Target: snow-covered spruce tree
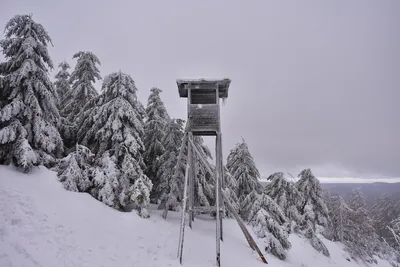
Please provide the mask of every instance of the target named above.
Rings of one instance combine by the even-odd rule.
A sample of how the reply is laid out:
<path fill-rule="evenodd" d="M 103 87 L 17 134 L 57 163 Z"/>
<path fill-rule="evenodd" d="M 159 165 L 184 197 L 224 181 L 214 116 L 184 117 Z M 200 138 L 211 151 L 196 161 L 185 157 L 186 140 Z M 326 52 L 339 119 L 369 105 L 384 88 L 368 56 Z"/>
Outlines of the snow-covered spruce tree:
<path fill-rule="evenodd" d="M 357 189 L 353 189 L 348 199 L 349 206 L 354 210 L 356 210 L 360 208 L 365 209 L 367 208 L 366 198 L 365 197 L 360 190 L 361 189 L 355 188 Z"/>
<path fill-rule="evenodd" d="M 66 61 L 62 61 L 58 66 L 60 69 L 58 73 L 55 76 L 56 81 L 54 83 L 56 90 L 58 98 L 58 103 L 57 103 L 62 109 L 62 101 L 67 93 L 68 92 L 70 91 L 70 83 L 69 78 L 70 80 L 70 74 L 67 70 L 71 67 L 70 66 Z"/>
<path fill-rule="evenodd" d="M 302 224 L 303 219 L 299 211 L 303 202 L 303 197 L 301 193 L 297 189 L 295 185 L 291 182 L 287 180 L 282 172 L 278 172 L 273 174 L 268 177 L 269 182 L 264 189 L 264 193 L 271 197 L 281 208 L 285 213 L 285 215 L 297 225 Z"/>
<path fill-rule="evenodd" d="M 62 103 L 61 115 L 66 118 L 71 122 L 75 122 L 80 111 L 86 104 L 89 101 L 99 95 L 93 85 L 96 80 L 101 80 L 100 72 L 96 64 L 100 65 L 100 61 L 94 53 L 90 52 L 85 52 L 81 51 L 74 54 L 73 58 L 77 58 L 77 63 L 70 77 L 70 82 L 72 85 L 71 89 L 67 92 L 63 98 Z"/>
<path fill-rule="evenodd" d="M 206 167 L 197 155 L 195 153 L 196 161 L 196 173 L 195 196 L 195 202 L 200 206 L 213 206 L 215 203 L 215 188 L 214 183 L 211 176 L 208 172 Z M 202 158 L 203 158 L 207 161 L 211 160 L 212 156 L 210 151 L 208 147 L 204 145 L 204 141 L 202 137 L 198 136 L 194 136 L 193 139 L 195 145 L 198 151 L 202 154 Z"/>
<path fill-rule="evenodd" d="M 258 238 L 262 238 L 264 242 L 264 248 L 266 252 L 269 252 L 282 260 L 286 258 L 286 250 L 291 249 L 291 244 L 288 239 L 288 233 L 289 221 L 283 211 L 275 201 L 266 194 L 259 194 L 253 190 L 245 197 L 251 199 L 253 202 L 250 208 L 248 218 L 249 224 L 252 225 L 254 231 Z"/>
<path fill-rule="evenodd" d="M 81 192 L 89 192 L 93 187 L 94 169 L 93 171 L 94 159 L 94 155 L 87 147 L 77 144 L 74 152 L 70 153 L 67 157 L 63 158 L 55 169 L 58 173 L 59 181 L 63 184 L 64 188 L 70 191 Z"/>
<path fill-rule="evenodd" d="M 70 81 L 70 74 L 67 70 L 71 67 L 69 65 L 66 61 L 62 61 L 58 66 L 60 70 L 55 76 L 56 81 L 54 83 L 57 94 L 57 105 L 59 110 L 62 110 L 64 108 L 65 102 L 63 102 L 66 94 L 71 90 Z M 68 152 L 68 149 L 74 147 L 76 142 L 76 125 L 73 123 L 62 117 L 61 118 L 58 124 L 58 128 L 62 138 L 64 142 L 64 152 Z"/>
<path fill-rule="evenodd" d="M 361 208 L 354 210 L 349 206 L 341 196 L 330 196 L 329 200 L 327 200 L 327 204 L 329 211 L 330 219 L 330 224 L 325 231 L 325 236 L 329 239 L 335 241 L 339 241 L 343 243 L 352 258 L 357 261 L 360 260 L 364 262 L 371 263 L 375 262 L 373 255 L 373 250 L 375 243 L 376 236 L 372 224 L 372 220 L 367 215 L 365 209 Z"/>
<path fill-rule="evenodd" d="M 332 196 L 331 200 L 329 204 L 330 217 L 332 224 L 332 231 L 333 235 L 332 237 L 333 241 L 348 241 L 352 239 L 349 232 L 351 227 L 351 219 L 353 215 L 353 211 L 347 204 L 344 199 L 340 196 Z"/>
<path fill-rule="evenodd" d="M 251 154 L 245 141 L 243 139 L 241 143 L 237 144 L 230 152 L 227 159 L 227 168 L 229 172 L 236 180 L 238 185 L 237 190 L 237 196 L 238 196 L 240 205 L 239 210 L 240 215 L 245 219 L 247 218 L 250 211 L 251 204 L 256 200 L 247 196 L 254 196 L 254 197 L 262 192 L 262 187 L 259 181 L 260 174 L 256 166 L 253 158 Z"/>
<path fill-rule="evenodd" d="M 131 201 L 135 203 L 141 216 L 147 217 L 147 212 L 145 208 L 149 201 L 149 194 L 152 188 L 152 184 L 148 177 L 143 173 L 145 166 L 143 159 L 143 155 L 144 147 L 142 139 L 143 133 L 143 123 L 141 115 L 138 112 L 138 100 L 136 94 L 137 89 L 133 80 L 129 75 L 121 72 L 116 72 L 105 77 L 102 88 L 103 93 L 88 104 L 82 112 L 83 116 L 79 122 L 78 141 L 89 148 L 96 154 L 96 158 L 102 158 L 104 153 L 109 153 L 102 162 L 112 160 L 117 168 L 116 179 L 118 183 L 112 190 L 103 190 L 113 196 L 109 196 L 94 194 L 95 198 L 107 199 L 106 204 L 110 203 L 109 199 L 115 198 L 113 207 L 120 210 L 124 209 Z M 99 164 L 100 167 L 109 168 L 104 164 Z M 96 188 L 95 192 L 100 192 L 102 188 Z M 101 180 L 101 178 L 96 178 L 96 180 Z M 97 105 L 89 105 L 95 103 Z"/>
<path fill-rule="evenodd" d="M 143 155 L 146 166 L 145 174 L 151 179 L 155 189 L 158 189 L 159 182 L 157 174 L 161 164 L 160 158 L 165 151 L 165 149 L 163 141 L 166 134 L 166 125 L 170 119 L 163 102 L 161 99 L 160 94 L 163 90 L 156 88 L 152 88 L 150 96 L 149 95 L 146 111 L 146 119 L 144 129 L 145 138 L 144 139 L 145 151 Z M 160 195 L 157 190 L 152 190 L 151 197 L 155 202 L 159 199 Z"/>
<path fill-rule="evenodd" d="M 297 189 L 303 194 L 304 200 L 300 209 L 300 213 L 304 215 L 306 220 L 311 221 L 314 225 L 318 225 L 325 226 L 328 224 L 329 216 L 327 207 L 323 199 L 323 190 L 318 179 L 313 175 L 310 169 L 304 169 L 299 175 L 299 179 L 296 184 Z"/>
<path fill-rule="evenodd" d="M 303 196 L 303 202 L 299 210 L 301 215 L 303 216 L 303 223 L 300 227 L 305 237 L 309 239 L 312 246 L 318 251 L 322 253 L 326 256 L 330 256 L 329 251 L 317 235 L 320 227 L 317 226 L 327 227 L 329 222 L 329 212 L 323 198 L 324 196 L 323 190 L 318 179 L 313 175 L 310 169 L 304 169 L 299 175 L 299 179 L 296 184 L 297 189 Z"/>
<path fill-rule="evenodd" d="M 184 175 L 184 170 L 186 163 L 186 158 L 184 155 L 184 164 L 181 164 L 181 166 L 177 166 L 178 156 L 184 134 L 184 121 L 180 119 L 174 119 L 169 121 L 166 127 L 166 133 L 162 142 L 164 144 L 165 150 L 163 154 L 161 155 L 160 160 L 161 165 L 160 166 L 157 173 L 157 179 L 159 182 L 156 186 L 155 190 L 160 197 L 162 203 L 159 207 L 159 209 L 163 209 L 169 196 L 169 194 L 174 192 L 178 193 L 179 188 L 182 187 L 177 183 L 182 179 L 172 180 L 176 167 L 180 171 L 179 175 Z M 173 199 L 176 201 L 170 200 L 171 208 L 176 207 L 178 201 L 178 197 Z"/>
<path fill-rule="evenodd" d="M 378 235 L 382 238 L 389 242 L 390 245 L 393 245 L 392 240 L 393 237 L 387 226 L 388 226 L 390 222 L 397 218 L 399 214 L 398 208 L 396 201 L 394 197 L 388 194 L 381 194 L 377 196 L 375 203 L 371 208 L 370 213 L 371 218 L 376 222 L 374 226 Z"/>
<path fill-rule="evenodd" d="M 400 249 L 400 215 L 398 218 L 389 223 L 388 228 L 391 233 L 393 236 L 394 241 L 393 244 L 394 244 L 393 247 L 397 249 Z"/>
<path fill-rule="evenodd" d="M 0 42 L 6 61 L 0 64 L 0 76 L 2 76 L 2 89 L 0 93 L 0 164 L 6 164 L 13 163 L 19 170 L 27 172 L 34 166 L 41 164 L 48 166 L 52 165 L 55 156 L 59 156 L 62 152 L 63 148 L 62 140 L 56 126 L 59 119 L 59 115 L 56 105 L 56 93 L 48 75 L 48 69 L 53 67 L 47 48 L 51 40 L 43 26 L 32 19 L 32 15 L 15 15 L 5 26 L 5 38 Z"/>
<path fill-rule="evenodd" d="M 187 141 L 183 147 L 182 159 L 179 165 L 175 166 L 173 171 L 169 179 L 169 189 L 163 198 L 159 208 L 164 208 L 168 210 L 178 210 L 180 206 L 183 196 L 182 194 L 184 190 L 184 180 L 187 158 Z M 195 201 L 197 205 L 206 206 L 210 206 L 214 199 L 214 187 L 213 182 L 201 160 L 196 155 L 196 167 L 195 165 L 196 173 L 195 196 Z M 198 136 L 194 136 L 193 142 L 198 150 L 206 160 L 211 159 L 211 153 L 206 145 L 204 145 L 204 140 Z M 178 167 L 177 176 L 174 176 L 175 170 Z M 180 154 L 178 150 L 177 155 Z"/>

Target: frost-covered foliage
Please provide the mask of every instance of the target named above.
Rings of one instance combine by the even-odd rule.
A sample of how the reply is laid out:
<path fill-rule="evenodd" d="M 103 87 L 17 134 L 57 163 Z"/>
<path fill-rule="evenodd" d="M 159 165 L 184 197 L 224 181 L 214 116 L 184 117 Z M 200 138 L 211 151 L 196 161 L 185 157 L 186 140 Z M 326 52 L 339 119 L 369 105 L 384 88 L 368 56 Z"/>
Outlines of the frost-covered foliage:
<path fill-rule="evenodd" d="M 48 53 L 47 46 L 52 41 L 42 25 L 35 22 L 30 15 L 16 15 L 5 26 L 5 37 L 0 43 L 6 61 L 0 64 L 0 72 L 2 87 L 0 93 L 0 164 L 7 164 L 12 163 L 22 171 L 27 172 L 34 166 L 41 164 L 48 166 L 54 164 L 54 157 L 61 155 L 63 148 L 62 140 L 56 126 L 60 118 L 56 105 L 56 93 L 48 75 L 48 68 L 52 68 L 53 64 Z"/>
<path fill-rule="evenodd" d="M 282 172 L 278 172 L 273 174 L 268 177 L 269 182 L 264 189 L 264 193 L 271 197 L 282 209 L 287 217 L 298 225 L 302 223 L 303 219 L 299 211 L 304 201 L 303 199 L 303 195 L 301 194 L 293 183 L 287 180 Z"/>
<path fill-rule="evenodd" d="M 303 194 L 304 200 L 300 209 L 300 213 L 304 216 L 304 219 L 310 221 L 314 225 L 318 224 L 322 226 L 327 226 L 329 220 L 329 216 L 327 207 L 323 199 L 323 191 L 319 181 L 312 173 L 310 169 L 304 169 L 299 175 L 299 179 L 296 184 L 297 190 Z"/>
<path fill-rule="evenodd" d="M 357 189 L 353 189 L 350 196 L 349 195 L 349 200 L 348 202 L 350 207 L 354 210 L 356 210 L 360 208 L 365 209 L 367 208 L 366 198 L 365 197 L 360 190 L 361 189 L 355 188 Z"/>
<path fill-rule="evenodd" d="M 326 256 L 330 255 L 329 251 L 318 236 L 319 232 L 322 232 L 321 227 L 327 227 L 329 223 L 329 212 L 324 200 L 324 192 L 319 181 L 312 173 L 310 169 L 304 169 L 299 175 L 299 179 L 296 184 L 297 189 L 303 195 L 303 201 L 299 210 L 303 220 L 300 226 L 300 229 L 303 235 L 310 240 L 311 245 L 318 251 L 322 253 Z"/>
<path fill-rule="evenodd" d="M 93 185 L 94 169 L 93 171 L 94 159 L 94 155 L 87 147 L 76 144 L 76 150 L 68 155 L 68 156 L 62 159 L 56 168 L 57 174 L 58 172 L 59 181 L 63 184 L 64 188 L 70 191 L 81 192 L 88 192 L 92 189 Z"/>
<path fill-rule="evenodd" d="M 182 141 L 184 134 L 184 121 L 180 119 L 174 119 L 169 121 L 166 127 L 166 133 L 162 142 L 163 142 L 165 148 L 165 152 L 161 155 L 160 160 L 161 164 L 158 170 L 157 174 L 157 178 L 159 182 L 154 189 L 156 195 L 160 195 L 161 203 L 165 204 L 171 191 L 178 193 L 180 187 L 179 183 L 180 179 L 171 180 L 177 167 L 180 172 L 180 175 L 184 175 L 184 170 L 186 162 L 186 157 L 183 159 L 185 163 L 180 165 L 182 166 L 177 166 L 178 154 L 179 154 Z M 177 206 L 177 204 L 173 204 L 170 206 Z M 176 198 L 176 202 L 178 201 Z"/>
<path fill-rule="evenodd" d="M 162 163 L 161 161 L 161 157 L 165 152 L 165 146 L 163 142 L 166 134 L 166 127 L 170 119 L 163 102 L 161 99 L 160 94 L 163 90 L 156 88 L 152 88 L 150 96 L 149 95 L 146 111 L 146 119 L 144 129 L 145 136 L 144 143 L 146 149 L 143 155 L 146 166 L 147 167 L 145 173 L 149 177 L 156 188 L 158 188 L 160 182 L 157 174 Z M 158 190 L 152 190 L 152 198 L 159 198 L 160 196 Z"/>
<path fill-rule="evenodd" d="M 250 194 L 255 192 L 259 194 L 262 192 L 262 187 L 259 181 L 260 174 L 256 166 L 253 158 L 251 154 L 245 141 L 243 139 L 242 142 L 236 145 L 230 152 L 227 159 L 227 168 L 230 174 L 234 177 L 237 182 L 237 196 L 238 196 L 240 205 L 239 212 L 245 220 L 249 213 L 247 200 L 248 201 L 250 200 L 246 197 Z"/>
<path fill-rule="evenodd" d="M 374 220 L 375 224 L 374 226 L 378 235 L 382 238 L 386 240 L 390 245 L 394 244 L 393 236 L 391 232 L 387 226 L 400 215 L 400 206 L 394 197 L 388 194 L 381 194 L 377 196 L 375 203 L 371 208 L 370 213 L 371 218 Z"/>
<path fill-rule="evenodd" d="M 188 141 L 186 140 L 182 147 L 183 150 L 180 165 L 176 159 L 176 165 L 171 173 L 169 180 L 169 187 L 166 194 L 163 195 L 162 201 L 159 207 L 168 210 L 175 210 L 179 209 L 183 197 L 184 185 L 184 179 L 187 160 L 188 148 Z M 215 192 L 213 180 L 197 154 L 195 154 L 196 160 L 195 171 L 196 169 L 195 200 L 195 206 L 209 206 L 213 205 Z M 198 136 L 194 136 L 193 141 L 198 151 L 206 161 L 212 158 L 208 147 L 204 145 L 204 140 Z M 179 152 L 177 152 L 178 157 Z"/>
<path fill-rule="evenodd" d="M 277 205 L 275 201 L 265 194 L 259 194 L 253 191 L 245 198 L 251 198 L 252 203 L 248 217 L 249 224 L 252 225 L 254 231 L 258 238 L 262 238 L 263 240 L 265 251 L 271 253 L 282 260 L 286 258 L 286 250 L 290 250 L 291 245 L 288 239 L 288 234 L 289 222 L 281 208 Z"/>
<path fill-rule="evenodd" d="M 330 215 L 332 226 L 332 241 L 339 241 L 343 242 L 351 239 L 350 227 L 351 223 L 351 219 L 353 215 L 353 211 L 347 204 L 344 199 L 340 196 L 332 196 L 329 205 Z"/>
<path fill-rule="evenodd" d="M 92 191 L 94 196 L 105 204 L 118 210 L 122 210 L 128 203 L 127 202 L 131 200 L 137 207 L 139 215 L 146 218 L 149 217 L 146 207 L 149 202 L 149 185 L 150 187 L 149 180 L 142 176 L 135 180 L 133 184 L 122 174 L 123 170 L 117 166 L 116 162 L 117 162 L 115 155 L 110 156 L 110 154 L 107 150 L 98 161 L 95 172 L 94 181 L 95 189 Z M 130 199 L 126 198 L 130 195 Z"/>
<path fill-rule="evenodd" d="M 201 206 L 213 206 L 215 203 L 215 190 L 214 181 L 211 177 L 211 175 L 207 170 L 203 163 L 196 154 L 194 154 L 196 159 L 196 173 L 195 196 L 195 204 Z M 204 144 L 204 140 L 199 136 L 194 136 L 193 139 L 195 145 L 197 149 L 202 155 L 203 158 L 207 161 L 211 160 L 212 156 L 210 151 L 208 147 Z"/>
<path fill-rule="evenodd" d="M 141 212 L 149 201 L 149 195 L 152 188 L 152 183 L 143 172 L 144 167 L 143 156 L 144 147 L 142 139 L 143 133 L 143 123 L 141 115 L 138 111 L 140 107 L 136 94 L 137 89 L 133 80 L 129 75 L 121 72 L 116 72 L 105 77 L 102 89 L 103 93 L 85 106 L 82 118 L 79 122 L 78 140 L 84 145 L 88 147 L 95 153 L 97 158 L 103 158 L 103 161 L 113 161 L 117 169 L 116 173 L 118 182 L 118 189 L 113 191 L 107 191 L 114 195 L 114 199 L 119 201 L 113 206 L 118 209 L 122 209 L 132 202 L 136 204 L 142 216 L 147 216 L 145 211 Z M 99 168 L 105 168 L 105 174 L 109 171 L 107 166 L 103 164 L 99 164 Z M 113 197 L 109 196 L 100 196 L 95 194 L 95 197 L 101 197 L 101 199 L 109 199 Z M 103 183 L 98 183 L 98 190 L 101 191 L 101 185 L 107 186 Z"/>
<path fill-rule="evenodd" d="M 325 236 L 334 241 L 341 241 L 346 247 L 346 249 L 354 260 L 358 261 L 359 260 L 370 263 L 375 262 L 373 256 L 373 252 L 377 238 L 372 225 L 372 221 L 362 204 L 363 195 L 358 190 L 354 190 L 349 200 L 353 200 L 350 207 L 341 196 L 327 196 L 327 205 L 329 209 L 330 221 L 330 225 L 325 230 Z M 352 205 L 358 207 L 357 209 L 352 209 Z"/>
<path fill-rule="evenodd" d="M 400 249 L 400 215 L 398 218 L 390 222 L 388 226 L 389 231 L 390 231 L 393 236 L 394 242 L 393 241 L 394 245 L 393 246 L 398 249 Z"/>
<path fill-rule="evenodd" d="M 69 81 L 72 85 L 71 89 L 67 92 L 65 92 L 62 102 L 61 114 L 71 122 L 75 122 L 80 111 L 89 101 L 99 95 L 93 85 L 97 80 L 101 80 L 100 72 L 98 68 L 97 69 L 97 64 L 100 65 L 100 62 L 96 55 L 91 52 L 85 52 L 81 51 L 74 54 L 73 58 L 77 58 L 77 63 L 74 70 L 71 74 Z"/>
<path fill-rule="evenodd" d="M 63 102 L 62 102 L 65 96 L 70 90 L 70 83 L 69 78 L 70 80 L 70 74 L 67 70 L 71 67 L 70 66 L 66 61 L 62 61 L 58 66 L 60 70 L 55 76 L 56 81 L 54 83 L 58 98 L 58 106 L 62 108 L 63 106 Z"/>

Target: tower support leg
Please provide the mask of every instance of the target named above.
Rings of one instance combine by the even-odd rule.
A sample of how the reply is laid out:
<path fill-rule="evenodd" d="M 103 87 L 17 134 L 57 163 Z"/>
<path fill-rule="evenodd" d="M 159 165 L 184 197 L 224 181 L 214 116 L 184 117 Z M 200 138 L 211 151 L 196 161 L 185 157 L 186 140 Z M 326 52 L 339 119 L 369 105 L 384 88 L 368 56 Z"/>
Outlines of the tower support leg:
<path fill-rule="evenodd" d="M 221 197 L 220 199 L 221 191 L 221 179 L 222 175 L 221 170 L 222 170 L 221 165 L 222 161 L 220 147 L 221 149 L 220 142 L 220 133 L 217 133 L 216 142 L 216 168 L 215 172 L 216 172 L 215 186 L 216 212 L 216 263 L 218 267 L 220 266 L 220 242 L 222 238 L 221 232 L 222 228 L 222 219 L 220 211 L 221 211 Z"/>
<path fill-rule="evenodd" d="M 181 264 L 182 264 L 183 260 L 183 252 L 184 238 L 184 234 L 186 219 L 186 213 L 187 193 L 188 185 L 189 167 L 190 169 L 189 163 L 186 164 L 185 179 L 184 186 L 183 201 L 182 212 L 181 223 L 179 240 L 178 255 L 177 255 L 179 259 Z M 190 145 L 190 141 L 188 145 L 189 147 Z"/>

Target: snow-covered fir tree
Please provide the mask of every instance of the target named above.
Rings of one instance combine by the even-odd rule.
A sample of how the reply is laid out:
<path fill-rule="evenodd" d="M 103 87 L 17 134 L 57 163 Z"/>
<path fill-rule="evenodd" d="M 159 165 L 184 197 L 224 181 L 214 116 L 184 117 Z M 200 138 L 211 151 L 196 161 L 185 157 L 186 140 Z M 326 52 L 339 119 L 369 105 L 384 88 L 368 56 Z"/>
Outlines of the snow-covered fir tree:
<path fill-rule="evenodd" d="M 299 210 L 301 215 L 303 216 L 303 221 L 300 227 L 304 236 L 309 239 L 312 246 L 318 251 L 322 253 L 326 256 L 330 255 L 329 251 L 322 241 L 317 235 L 321 229 L 319 227 L 327 227 L 329 222 L 329 212 L 324 200 L 324 193 L 319 181 L 312 173 L 310 169 L 304 169 L 299 175 L 299 179 L 296 184 L 297 189 L 303 196 L 303 202 Z"/>
<path fill-rule="evenodd" d="M 304 200 L 300 209 L 300 213 L 304 215 L 306 220 L 308 220 L 315 225 L 327 226 L 329 218 L 328 210 L 326 205 L 323 199 L 323 190 L 318 179 L 313 175 L 310 169 L 304 169 L 299 175 L 299 179 L 296 184 L 298 191 L 302 193 Z"/>
<path fill-rule="evenodd" d="M 392 245 L 391 241 L 393 241 L 393 237 L 387 226 L 388 226 L 390 222 L 397 218 L 399 214 L 399 206 L 394 197 L 388 194 L 382 194 L 378 195 L 374 204 L 371 208 L 370 213 L 371 218 L 376 222 L 374 226 L 379 236 L 389 242 L 390 245 Z"/>
<path fill-rule="evenodd" d="M 291 249 L 291 244 L 288 239 L 289 221 L 282 210 L 271 197 L 265 194 L 259 194 L 253 190 L 245 197 L 251 199 L 252 203 L 249 207 L 248 223 L 252 226 L 254 231 L 258 238 L 263 239 L 264 247 L 265 251 L 270 253 L 282 260 L 286 258 L 286 250 Z"/>
<path fill-rule="evenodd" d="M 166 133 L 162 142 L 164 144 L 165 150 L 163 154 L 161 155 L 160 160 L 161 165 L 160 166 L 157 173 L 157 177 L 158 183 L 154 189 L 156 195 L 160 195 L 161 203 L 165 204 L 168 198 L 169 193 L 171 190 L 171 186 L 177 189 L 171 191 L 177 191 L 181 187 L 176 183 L 181 180 L 171 181 L 173 176 L 176 168 L 181 171 L 181 175 L 184 175 L 184 169 L 182 174 L 181 168 L 185 166 L 186 162 L 186 157 L 183 159 L 185 164 L 180 164 L 183 166 L 177 166 L 178 154 L 179 154 L 182 141 L 184 134 L 184 121 L 180 119 L 174 119 L 169 121 L 166 127 Z M 172 206 L 176 206 L 177 204 L 172 204 Z M 161 205 L 159 208 L 163 208 Z"/>
<path fill-rule="evenodd" d="M 93 171 L 94 159 L 94 155 L 87 147 L 77 144 L 75 151 L 71 153 L 60 161 L 60 162 L 55 168 L 58 174 L 59 180 L 63 184 L 64 188 L 70 191 L 81 192 L 90 192 L 93 186 L 94 170 Z"/>
<path fill-rule="evenodd" d="M 251 199 L 247 196 L 255 196 L 262 192 L 262 187 L 259 181 L 260 174 L 256 166 L 253 158 L 251 154 L 245 141 L 243 139 L 242 142 L 236 145 L 230 152 L 227 159 L 227 168 L 230 174 L 236 179 L 238 187 L 237 188 L 237 196 L 238 196 L 240 205 L 239 210 L 240 215 L 245 219 L 247 218 L 250 211 L 249 209 L 252 203 L 256 199 Z"/>
<path fill-rule="evenodd" d="M 183 151 L 181 160 L 178 167 L 178 162 L 176 159 L 176 165 L 169 181 L 168 193 L 164 195 L 160 208 L 163 208 L 167 210 L 175 210 L 179 209 L 183 198 L 184 184 L 184 179 L 187 160 L 188 149 L 187 140 L 182 147 Z M 195 170 L 196 168 L 195 201 L 199 206 L 210 206 L 214 199 L 214 188 L 212 179 L 203 163 L 197 155 L 196 158 L 196 163 Z M 204 141 L 200 136 L 195 136 L 193 140 L 198 152 L 200 153 L 205 160 L 211 159 L 211 153 L 206 145 L 204 145 Z"/>
<path fill-rule="evenodd" d="M 79 113 L 84 106 L 92 99 L 99 95 L 94 87 L 95 80 L 101 80 L 100 72 L 97 66 L 101 64 L 98 58 L 94 53 L 85 51 L 81 51 L 74 54 L 73 58 L 77 58 L 77 63 L 70 77 L 71 89 L 67 92 L 63 98 L 63 102 L 61 112 L 61 114 L 71 122 L 75 122 Z"/>
<path fill-rule="evenodd" d="M 110 203 L 109 199 L 114 199 L 113 207 L 122 210 L 131 202 L 135 203 L 141 216 L 147 217 L 146 205 L 149 201 L 149 195 L 152 188 L 152 184 L 148 177 L 143 172 L 145 165 L 143 161 L 143 156 L 144 146 L 142 138 L 144 129 L 143 128 L 142 114 L 138 113 L 138 101 L 136 93 L 137 89 L 133 80 L 130 76 L 120 71 L 109 75 L 105 77 L 102 88 L 103 93 L 86 106 L 82 118 L 79 122 L 78 141 L 89 148 L 95 153 L 97 158 L 103 158 L 102 163 L 98 166 L 107 169 L 102 173 L 110 173 L 109 167 L 104 162 L 113 161 L 115 165 L 116 171 L 112 171 L 116 176 L 117 185 L 111 190 L 109 190 L 110 186 L 105 183 L 97 182 L 98 186 L 104 185 L 109 189 L 101 191 L 101 188 L 96 188 L 97 192 L 102 192 L 112 194 L 113 196 L 94 194 L 97 199 L 105 200 L 106 205 Z M 102 181 L 102 177 L 97 177 L 96 181 Z M 107 154 L 104 159 L 105 152 Z"/>
<path fill-rule="evenodd" d="M 70 66 L 66 61 L 62 61 L 58 66 L 60 69 L 58 73 L 55 76 L 56 81 L 54 83 L 56 90 L 58 98 L 58 104 L 61 109 L 63 105 L 62 100 L 63 100 L 65 95 L 70 91 L 70 83 L 69 78 L 70 80 L 70 74 L 67 70 L 71 67 Z"/>
<path fill-rule="evenodd" d="M 330 202 L 329 200 L 329 205 L 330 217 L 332 224 L 332 237 L 333 241 L 347 241 L 351 240 L 350 233 L 349 234 L 351 223 L 351 219 L 353 215 L 353 211 L 347 204 L 344 199 L 340 196 L 332 196 Z"/>
<path fill-rule="evenodd" d="M 371 263 L 375 262 L 373 255 L 373 251 L 376 241 L 376 235 L 373 228 L 371 219 L 369 218 L 365 209 L 360 206 L 356 211 L 350 207 L 341 196 L 331 196 L 327 202 L 327 205 L 329 209 L 329 214 L 331 219 L 329 227 L 325 230 L 325 236 L 334 241 L 339 241 L 343 243 L 352 258 L 357 261 L 360 260 L 364 262 Z M 354 192 L 356 197 L 363 196 L 354 191 Z"/>
<path fill-rule="evenodd" d="M 353 189 L 349 197 L 349 206 L 354 210 L 361 209 L 359 208 L 366 209 L 367 207 L 366 199 L 365 197 L 362 193 L 359 188 L 355 188 L 357 189 Z"/>
<path fill-rule="evenodd" d="M 389 223 L 388 228 L 390 232 L 393 236 L 393 247 L 400 250 L 400 217 L 399 215 L 397 219 L 395 219 Z"/>
<path fill-rule="evenodd" d="M 151 180 L 155 188 L 158 188 L 159 182 L 157 174 L 161 164 L 160 157 L 165 153 L 165 146 L 163 142 L 166 134 L 166 126 L 170 119 L 163 102 L 161 99 L 160 94 L 163 90 L 156 88 L 152 88 L 150 96 L 149 95 L 146 111 L 146 118 L 144 130 L 145 137 L 144 138 L 145 151 L 143 155 L 146 166 L 146 174 Z M 158 190 L 152 190 L 152 198 L 158 199 L 160 196 Z"/>
<path fill-rule="evenodd" d="M 13 163 L 19 170 L 27 172 L 34 166 L 41 164 L 48 166 L 54 163 L 54 156 L 59 156 L 63 149 L 63 143 L 56 126 L 60 117 L 56 105 L 56 92 L 48 74 L 48 68 L 53 68 L 53 64 L 48 53 L 47 46 L 51 41 L 50 37 L 44 27 L 33 20 L 32 15 L 15 15 L 5 26 L 5 37 L 0 43 L 6 61 L 0 64 L 0 76 L 2 76 L 2 89 L 0 93 L 0 164 L 6 164 Z"/>
<path fill-rule="evenodd" d="M 287 180 L 282 172 L 278 172 L 269 176 L 268 179 L 269 183 L 264 187 L 264 193 L 271 197 L 281 208 L 285 213 L 287 217 L 298 225 L 301 224 L 303 219 L 299 211 L 303 202 L 303 197 L 296 187 L 293 183 Z"/>

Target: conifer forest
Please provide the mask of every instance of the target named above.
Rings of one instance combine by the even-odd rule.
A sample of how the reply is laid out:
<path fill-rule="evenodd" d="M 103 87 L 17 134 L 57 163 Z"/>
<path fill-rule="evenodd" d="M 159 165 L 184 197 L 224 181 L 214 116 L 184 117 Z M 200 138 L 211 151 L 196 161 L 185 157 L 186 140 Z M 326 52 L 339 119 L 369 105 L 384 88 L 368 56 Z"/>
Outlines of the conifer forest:
<path fill-rule="evenodd" d="M 4 38 L 0 42 L 1 52 L 5 60 L 0 62 L 0 165 L 12 165 L 19 172 L 29 174 L 39 165 L 57 173 L 58 180 L 65 190 L 86 194 L 119 212 L 134 212 L 144 220 L 150 220 L 153 215 L 150 206 L 179 212 L 182 205 L 185 178 L 186 154 L 178 161 L 185 130 L 185 119 L 171 117 L 163 101 L 163 88 L 138 88 L 131 74 L 117 69 L 111 73 L 101 73 L 99 69 L 103 60 L 91 51 L 78 51 L 63 62 L 54 62 L 48 49 L 52 44 L 50 33 L 31 13 L 12 16 L 5 26 Z M 273 173 L 262 183 L 261 176 L 244 135 L 224 158 L 226 191 L 235 209 L 250 230 L 252 235 L 262 242 L 261 250 L 283 261 L 287 258 L 287 254 L 293 247 L 289 239 L 290 234 L 301 236 L 320 254 L 330 258 L 331 253 L 324 243 L 326 239 L 343 244 L 352 261 L 373 265 L 376 261 L 376 257 L 390 259 L 394 267 L 400 265 L 400 198 L 398 194 L 382 194 L 368 204 L 362 191 L 356 188 L 348 195 L 338 195 L 326 190 L 310 168 L 304 169 L 295 177 L 285 171 Z M 201 161 L 196 160 L 196 201 L 204 208 L 215 204 L 214 185 L 207 170 Z M 214 162 L 213 155 L 201 136 L 195 136 L 193 140 L 196 149 L 210 162 Z M 142 103 L 137 96 L 138 90 L 148 91 L 147 103 Z M 233 215 L 226 211 L 223 218 L 228 220 Z M 94 85 L 97 81 L 102 85 L 99 91 Z M 50 75 L 50 70 L 55 70 L 56 75 Z"/>

